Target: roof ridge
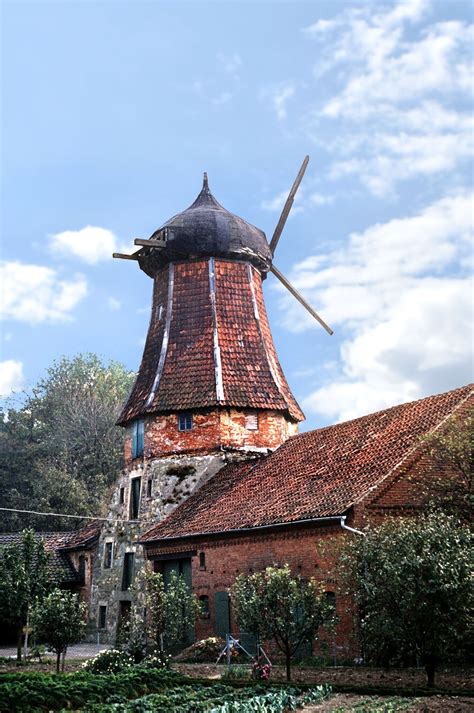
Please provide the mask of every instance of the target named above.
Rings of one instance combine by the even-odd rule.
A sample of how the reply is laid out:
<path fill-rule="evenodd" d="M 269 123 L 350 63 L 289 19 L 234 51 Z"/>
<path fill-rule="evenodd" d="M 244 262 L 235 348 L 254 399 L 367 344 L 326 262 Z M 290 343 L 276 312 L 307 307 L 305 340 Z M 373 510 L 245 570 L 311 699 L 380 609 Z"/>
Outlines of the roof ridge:
<path fill-rule="evenodd" d="M 473 389 L 467 393 L 465 397 L 455 404 L 449 413 L 443 417 L 441 419 L 438 423 L 426 432 L 408 451 L 390 470 L 371 486 L 365 493 L 354 500 L 350 503 L 349 507 L 360 502 L 369 493 L 376 490 L 380 485 L 398 471 L 401 466 L 408 461 L 415 454 L 417 450 L 424 446 L 424 440 L 430 435 L 434 433 L 443 426 L 448 419 L 452 417 L 454 413 L 466 403 L 473 393 Z M 448 391 L 446 394 L 453 393 Z M 423 401 L 427 399 L 422 399 L 419 401 Z"/>
<path fill-rule="evenodd" d="M 318 432 L 326 431 L 330 429 L 338 428 L 344 425 L 353 423 L 405 407 L 407 406 L 447 395 L 471 387 L 471 391 L 465 396 L 467 398 L 474 393 L 474 381 L 454 389 L 435 394 L 433 394 L 417 399 L 400 403 L 377 411 L 368 413 L 360 416 L 333 424 L 291 435 L 283 445 L 302 437 Z"/>

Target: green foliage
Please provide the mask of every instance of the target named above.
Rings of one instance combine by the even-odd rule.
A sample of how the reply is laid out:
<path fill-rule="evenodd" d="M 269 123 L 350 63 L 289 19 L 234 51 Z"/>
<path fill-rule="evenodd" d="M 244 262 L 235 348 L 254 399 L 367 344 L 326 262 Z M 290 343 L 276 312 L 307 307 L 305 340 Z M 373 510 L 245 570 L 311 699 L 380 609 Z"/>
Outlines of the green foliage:
<path fill-rule="evenodd" d="M 114 482 L 122 462 L 123 429 L 116 426 L 115 422 L 134 377 L 116 362 L 103 363 L 95 354 L 85 354 L 69 359 L 63 358 L 48 369 L 46 375 L 29 394 L 24 395 L 22 401 L 9 399 L 5 404 L 5 411 L 0 413 L 0 483 L 6 507 L 93 515 L 99 512 L 101 502 L 109 485 Z M 16 531 L 30 522 L 36 529 L 68 529 L 74 521 L 12 514 L 2 517 L 1 528 L 5 531 Z"/>
<path fill-rule="evenodd" d="M 133 666 L 134 662 L 133 658 L 123 651 L 115 649 L 111 649 L 100 652 L 92 658 L 85 661 L 82 665 L 84 670 L 90 673 L 97 674 L 102 674 L 117 673 Z"/>
<path fill-rule="evenodd" d="M 194 595 L 190 592 L 184 577 L 172 572 L 170 580 L 166 587 L 162 574 L 143 570 L 136 576 L 132 591 L 137 598 L 132 607 L 129 626 L 131 631 L 142 627 L 147 641 L 158 649 L 161 660 L 166 663 L 165 650 L 182 641 L 188 629 L 194 625 L 196 618 L 200 611 L 200 604 Z M 146 617 L 142 614 L 146 609 Z"/>
<path fill-rule="evenodd" d="M 232 590 L 232 600 L 241 630 L 253 632 L 261 639 L 273 639 L 286 658 L 287 674 L 288 681 L 291 676 L 290 661 L 302 644 L 313 641 L 320 626 L 329 622 L 332 612 L 332 608 L 324 597 L 321 585 L 312 578 L 308 581 L 299 576 L 293 576 L 288 565 L 281 568 L 269 566 L 265 571 L 237 577 Z"/>
<path fill-rule="evenodd" d="M 427 500 L 437 509 L 442 509 L 445 513 L 453 515 L 468 524 L 473 521 L 474 501 L 473 485 L 474 463 L 474 417 L 471 411 L 463 417 L 451 417 L 443 427 L 428 435 L 424 440 L 434 464 L 435 470 L 428 481 L 421 478 L 419 485 Z"/>
<path fill-rule="evenodd" d="M 221 680 L 249 680 L 252 676 L 252 672 L 250 666 L 240 665 L 230 665 L 232 666 L 227 666 L 221 675 Z"/>
<path fill-rule="evenodd" d="M 23 530 L 20 543 L 13 543 L 2 548 L 0 552 L 0 620 L 16 627 L 18 632 L 18 660 L 21 660 L 21 637 L 22 629 L 27 623 L 30 609 L 35 600 L 42 600 L 53 587 L 48 566 L 49 556 L 46 552 L 42 540 L 36 539 L 33 530 Z"/>
<path fill-rule="evenodd" d="M 370 661 L 385 664 L 421 660 L 426 667 L 429 685 L 434 685 L 434 673 L 437 663 L 454 652 L 459 653 L 467 640 L 467 633 L 471 629 L 472 593 L 470 578 L 473 561 L 472 537 L 467 527 L 461 527 L 453 519 L 443 515 L 432 515 L 423 519 L 400 519 L 388 521 L 378 528 L 367 531 L 366 537 L 357 537 L 351 542 L 342 558 L 342 563 L 359 612 L 361 638 L 366 658 Z"/>
<path fill-rule="evenodd" d="M 0 700 L 2 704 L 2 710 L 31 712 L 41 710 L 60 710 L 65 708 L 82 709 L 87 703 L 87 710 L 92 710 L 91 704 L 114 700 L 126 701 L 153 691 L 163 690 L 172 684 L 185 679 L 177 673 L 169 670 L 147 670 L 135 667 L 118 674 L 103 675 L 80 672 L 59 676 L 48 673 L 21 673 L 3 674 L 0 679 Z"/>
<path fill-rule="evenodd" d="M 86 626 L 85 620 L 86 614 L 86 604 L 80 601 L 78 595 L 65 590 L 55 589 L 42 600 L 38 600 L 31 614 L 31 622 L 36 639 L 44 643 L 57 654 L 57 669 L 59 673 L 60 656 L 66 652 L 68 646 L 81 640 L 84 634 Z"/>

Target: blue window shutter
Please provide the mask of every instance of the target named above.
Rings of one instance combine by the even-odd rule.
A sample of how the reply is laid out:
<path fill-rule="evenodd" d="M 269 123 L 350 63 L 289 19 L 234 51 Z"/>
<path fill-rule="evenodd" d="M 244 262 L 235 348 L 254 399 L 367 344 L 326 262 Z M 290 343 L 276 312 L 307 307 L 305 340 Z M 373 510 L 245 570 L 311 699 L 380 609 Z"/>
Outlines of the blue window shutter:
<path fill-rule="evenodd" d="M 132 425 L 132 458 L 136 458 L 138 454 L 138 434 L 137 421 L 134 421 Z"/>
<path fill-rule="evenodd" d="M 144 450 L 144 420 L 140 419 L 137 423 L 137 456 L 143 454 Z"/>

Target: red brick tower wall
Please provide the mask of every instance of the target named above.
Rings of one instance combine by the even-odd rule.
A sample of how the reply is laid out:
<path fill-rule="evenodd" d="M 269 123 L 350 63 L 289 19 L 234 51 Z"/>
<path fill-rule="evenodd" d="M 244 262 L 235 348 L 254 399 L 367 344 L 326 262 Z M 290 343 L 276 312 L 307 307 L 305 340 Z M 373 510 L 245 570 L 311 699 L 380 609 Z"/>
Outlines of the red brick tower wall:
<path fill-rule="evenodd" d="M 263 298 L 261 273 L 249 263 L 216 258 L 173 262 L 160 269 L 155 277 L 151 320 L 139 374 L 119 421 L 125 426 L 138 418 L 145 418 L 145 455 L 152 457 L 173 453 L 211 451 L 217 449 L 274 449 L 297 431 L 297 422 L 304 418 L 290 390 L 278 361 L 269 326 Z M 193 430 L 179 432 L 177 426 L 178 414 L 183 411 L 193 411 Z M 256 430 L 246 428 L 246 415 L 257 414 L 258 426 Z M 125 451 L 126 461 L 131 461 L 130 435 Z"/>

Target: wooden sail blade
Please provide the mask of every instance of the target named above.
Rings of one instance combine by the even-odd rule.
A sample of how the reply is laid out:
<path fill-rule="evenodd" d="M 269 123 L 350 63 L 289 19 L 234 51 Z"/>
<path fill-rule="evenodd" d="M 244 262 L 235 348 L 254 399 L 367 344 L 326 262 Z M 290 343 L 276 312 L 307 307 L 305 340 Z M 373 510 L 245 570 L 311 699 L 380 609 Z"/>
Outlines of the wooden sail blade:
<path fill-rule="evenodd" d="M 306 309 L 321 325 L 328 333 L 329 335 L 333 335 L 333 331 L 316 312 L 306 301 L 302 296 L 291 284 L 277 268 L 273 264 L 270 269 L 270 270 L 289 291 Z"/>
<path fill-rule="evenodd" d="M 294 201 L 294 198 L 305 173 L 309 160 L 309 156 L 307 155 L 304 160 L 289 193 L 270 243 L 270 248 L 273 254 L 274 254 L 292 206 Z"/>

